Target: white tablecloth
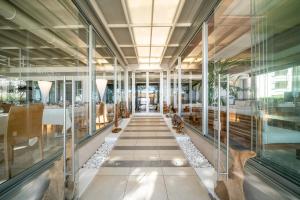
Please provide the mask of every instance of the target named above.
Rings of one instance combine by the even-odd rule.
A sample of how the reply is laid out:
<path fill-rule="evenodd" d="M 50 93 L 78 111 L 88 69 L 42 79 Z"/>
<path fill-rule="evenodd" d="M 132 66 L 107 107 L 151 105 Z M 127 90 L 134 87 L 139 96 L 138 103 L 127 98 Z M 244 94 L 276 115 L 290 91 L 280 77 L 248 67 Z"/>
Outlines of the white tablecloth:
<path fill-rule="evenodd" d="M 49 109 L 44 109 L 43 116 L 43 124 L 61 125 L 64 125 L 64 112 L 63 108 L 47 108 Z M 67 109 L 66 116 L 66 129 L 69 130 L 67 129 L 71 128 L 71 121 L 70 114 Z"/>
<path fill-rule="evenodd" d="M 64 112 L 63 108 L 47 108 L 49 109 L 44 109 L 43 116 L 43 124 L 62 125 L 63 127 L 64 123 Z M 6 133 L 8 120 L 8 114 L 0 114 L 0 135 L 4 135 Z M 72 122 L 71 124 L 70 112 L 67 111 L 66 114 L 66 128 L 67 130 L 72 127 L 71 126 Z"/>

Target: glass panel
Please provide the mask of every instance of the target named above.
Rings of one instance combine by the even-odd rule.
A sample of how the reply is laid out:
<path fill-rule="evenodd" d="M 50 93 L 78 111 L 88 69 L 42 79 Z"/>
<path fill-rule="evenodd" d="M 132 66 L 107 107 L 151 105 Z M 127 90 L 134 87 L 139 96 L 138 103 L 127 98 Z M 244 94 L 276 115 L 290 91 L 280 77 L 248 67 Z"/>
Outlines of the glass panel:
<path fill-rule="evenodd" d="M 208 41 L 209 45 L 209 73 L 208 77 L 209 87 L 208 127 L 209 135 L 214 137 L 217 150 L 220 146 L 224 148 L 226 152 L 230 150 L 225 146 L 228 144 L 229 148 L 237 151 L 246 150 L 251 150 L 253 143 L 253 131 L 255 128 L 255 118 L 253 108 L 254 100 L 251 95 L 252 90 L 251 85 L 251 35 L 250 0 L 240 0 L 233 2 L 228 0 L 224 0 L 218 6 L 208 21 L 209 33 Z M 220 173 L 227 171 L 226 163 L 228 158 L 223 153 L 223 151 L 217 151 L 215 165 Z M 234 5 L 236 5 L 235 9 L 229 10 Z M 227 136 L 230 137 L 227 144 Z"/>
<path fill-rule="evenodd" d="M 200 132 L 202 129 L 202 31 L 199 31 L 195 36 L 186 50 L 182 55 L 184 59 L 182 63 L 182 97 L 181 95 L 182 101 L 182 110 L 183 120 L 190 125 Z"/>
<path fill-rule="evenodd" d="M 159 104 L 160 100 L 160 73 L 158 72 L 149 72 L 149 112 L 160 112 Z"/>
<path fill-rule="evenodd" d="M 136 104 L 135 102 L 136 108 L 136 112 L 146 112 L 147 99 L 146 98 L 146 73 L 144 72 L 136 72 L 135 75 L 136 93 Z"/>
<path fill-rule="evenodd" d="M 254 81 L 256 85 L 255 91 L 255 95 L 258 105 L 260 119 L 259 121 L 257 137 L 257 150 L 261 159 L 275 169 L 280 170 L 288 177 L 293 180 L 299 180 L 300 170 L 300 108 L 300 62 L 299 57 L 300 51 L 299 46 L 300 42 L 299 37 L 300 12 L 299 14 L 300 2 L 296 0 L 282 1 L 268 1 L 254 0 L 253 2 L 256 19 L 255 17 L 252 38 L 253 36 L 255 45 L 253 53 L 254 63 L 253 71 L 254 75 Z"/>
<path fill-rule="evenodd" d="M 75 130 L 78 139 L 84 137 L 88 131 L 87 108 L 84 103 L 88 102 L 87 95 L 87 26 L 70 1 L 27 1 L 25 6 L 23 1 L 1 1 L 1 9 L 6 10 L 7 16 L 2 16 L 3 12 L 0 13 L 0 26 L 9 28 L 0 30 L 0 130 L 0 134 L 3 138 L 2 143 L 2 153 L 4 157 L 1 163 L 0 182 L 2 183 L 28 169 L 41 161 L 62 153 L 63 140 L 62 135 L 63 128 L 67 129 L 67 135 L 71 134 L 72 118 L 72 100 L 76 102 L 75 113 L 75 120 L 82 121 L 82 126 L 76 123 Z M 66 119 L 64 127 L 64 120 L 63 97 L 66 93 Z M 64 75 L 66 79 L 66 89 L 64 92 Z M 72 86 L 74 86 L 74 99 L 72 95 Z M 55 15 L 55 13 L 63 13 L 63 15 Z M 62 183 L 64 177 L 59 177 Z M 52 197 L 60 200 L 62 197 Z M 67 140 L 68 146 L 71 140 Z M 19 14 L 14 15 L 15 11 Z M 52 181 L 51 177 L 47 177 Z"/>

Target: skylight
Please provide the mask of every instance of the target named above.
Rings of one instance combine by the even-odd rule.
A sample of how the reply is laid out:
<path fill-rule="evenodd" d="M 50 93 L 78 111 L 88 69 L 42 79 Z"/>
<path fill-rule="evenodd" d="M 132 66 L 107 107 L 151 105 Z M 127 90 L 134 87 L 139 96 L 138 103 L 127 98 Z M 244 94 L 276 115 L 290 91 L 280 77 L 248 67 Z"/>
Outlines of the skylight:
<path fill-rule="evenodd" d="M 176 13 L 180 2 L 180 0 L 126 0 L 132 30 L 138 55 L 138 59 L 140 64 L 146 63 L 151 64 L 147 67 L 152 67 L 151 63 L 156 64 L 161 62 L 165 46 L 167 43 L 168 38 L 170 34 L 171 28 L 174 22 Z M 152 6 L 152 2 L 154 3 Z"/>

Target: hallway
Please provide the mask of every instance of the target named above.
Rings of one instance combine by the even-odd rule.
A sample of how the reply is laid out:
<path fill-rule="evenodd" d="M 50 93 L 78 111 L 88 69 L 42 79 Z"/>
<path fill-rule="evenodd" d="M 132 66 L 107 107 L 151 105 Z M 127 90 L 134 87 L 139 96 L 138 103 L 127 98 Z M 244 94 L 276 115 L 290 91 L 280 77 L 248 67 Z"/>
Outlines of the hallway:
<path fill-rule="evenodd" d="M 195 199 L 208 200 L 210 198 L 206 189 L 194 170 L 189 164 L 177 143 L 172 133 L 167 126 L 163 118 L 154 116 L 140 116 L 132 118 L 129 124 L 119 138 L 109 156 L 107 160 L 98 171 L 95 177 L 81 197 L 82 200 L 103 199 L 115 200 L 120 199 L 133 200 L 138 199 L 169 200 L 191 200 Z"/>

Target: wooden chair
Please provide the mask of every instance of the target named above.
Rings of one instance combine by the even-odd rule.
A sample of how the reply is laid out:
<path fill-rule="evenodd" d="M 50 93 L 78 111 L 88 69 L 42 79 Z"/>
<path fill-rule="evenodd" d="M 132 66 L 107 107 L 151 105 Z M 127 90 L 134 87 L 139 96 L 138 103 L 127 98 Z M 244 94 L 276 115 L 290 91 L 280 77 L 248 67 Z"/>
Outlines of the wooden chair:
<path fill-rule="evenodd" d="M 41 159 L 43 159 L 43 146 L 42 121 L 44 105 L 40 104 L 34 104 L 27 106 L 12 106 L 9 112 L 8 121 L 7 132 L 4 137 L 4 144 L 5 168 L 9 179 L 11 176 L 11 166 L 13 162 L 14 158 L 14 147 L 21 144 L 28 144 L 29 139 L 32 138 L 37 137 L 39 142 L 39 147 L 40 151 Z"/>
<path fill-rule="evenodd" d="M 3 107 L 4 113 L 8 113 L 12 105 L 13 104 L 1 103 L 0 106 L 2 109 Z"/>

